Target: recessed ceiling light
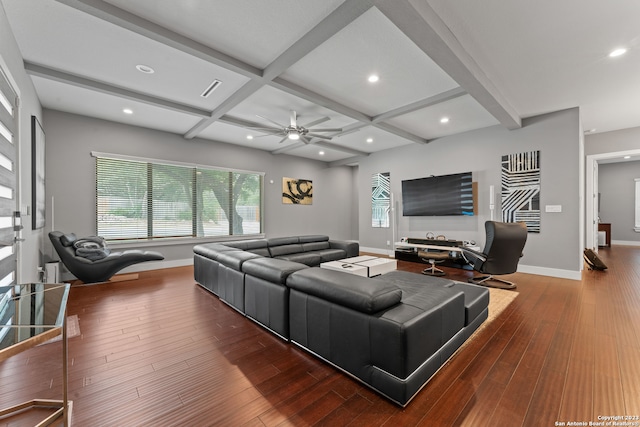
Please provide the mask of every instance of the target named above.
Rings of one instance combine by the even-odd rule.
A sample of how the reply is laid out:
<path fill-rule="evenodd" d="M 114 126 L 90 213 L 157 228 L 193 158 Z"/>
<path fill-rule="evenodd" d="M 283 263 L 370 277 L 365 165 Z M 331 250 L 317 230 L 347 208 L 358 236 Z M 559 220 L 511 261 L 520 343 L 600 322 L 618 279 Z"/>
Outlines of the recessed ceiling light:
<path fill-rule="evenodd" d="M 122 112 L 129 115 L 133 114 L 133 110 L 129 108 L 125 108 L 121 111 L 124 111 Z"/>
<path fill-rule="evenodd" d="M 624 155 L 624 159 L 629 159 L 632 157 L 630 155 L 626 155 L 625 157 Z"/>
<path fill-rule="evenodd" d="M 368 81 L 371 83 L 374 83 L 379 81 L 379 76 L 375 74 L 373 74 L 368 77 Z"/>
<path fill-rule="evenodd" d="M 254 138 L 252 135 L 248 135 L 247 134 L 246 139 L 251 140 Z"/>
<path fill-rule="evenodd" d="M 444 117 L 440 119 L 440 123 L 444 124 L 449 122 L 450 119 L 448 117 Z"/>
<path fill-rule="evenodd" d="M 136 65 L 136 69 L 141 72 L 147 74 L 152 74 L 156 71 L 154 69 L 146 65 L 140 64 L 138 65 Z"/>
<path fill-rule="evenodd" d="M 319 155 L 321 156 L 325 155 L 325 152 L 323 151 L 319 151 Z"/>
<path fill-rule="evenodd" d="M 628 49 L 624 48 L 618 48 L 609 53 L 609 57 L 615 57 L 620 56 L 626 53 Z"/>
<path fill-rule="evenodd" d="M 367 143 L 371 143 L 373 142 L 373 138 L 367 138 L 366 141 Z"/>

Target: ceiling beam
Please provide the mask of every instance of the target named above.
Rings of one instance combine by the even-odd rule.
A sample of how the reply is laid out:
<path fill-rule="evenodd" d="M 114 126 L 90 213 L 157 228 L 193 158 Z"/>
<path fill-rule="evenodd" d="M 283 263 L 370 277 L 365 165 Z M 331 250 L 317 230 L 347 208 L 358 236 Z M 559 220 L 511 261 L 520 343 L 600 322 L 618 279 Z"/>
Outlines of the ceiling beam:
<path fill-rule="evenodd" d="M 277 77 L 316 48 L 325 42 L 339 31 L 351 23 L 376 4 L 377 0 L 347 0 L 310 30 L 266 67 L 260 80 L 255 79 L 247 83 L 213 111 L 210 117 L 201 121 L 184 135 L 187 139 L 195 137 L 210 125 L 261 88 Z"/>
<path fill-rule="evenodd" d="M 467 93 L 463 88 L 458 87 L 427 98 L 415 102 L 375 116 L 372 120 L 374 123 L 384 121 L 390 119 L 438 104 L 466 95 Z"/>
<path fill-rule="evenodd" d="M 450 76 L 505 127 L 509 129 L 516 129 L 522 126 L 521 119 L 515 110 L 474 60 L 467 52 L 452 32 L 432 8 L 427 1 L 405 0 L 387 0 L 380 3 L 377 8 L 389 19 L 445 72 Z"/>
<path fill-rule="evenodd" d="M 62 83 L 106 94 L 123 98 L 153 106 L 199 117 L 207 117 L 211 113 L 207 110 L 201 109 L 145 94 L 91 79 L 57 70 L 25 61 L 24 65 L 26 72 L 30 75 L 35 76 Z"/>
<path fill-rule="evenodd" d="M 262 77 L 262 70 L 186 37 L 165 28 L 159 25 L 100 0 L 54 0 L 60 3 L 130 31 L 208 62 L 240 74 L 250 78 Z"/>

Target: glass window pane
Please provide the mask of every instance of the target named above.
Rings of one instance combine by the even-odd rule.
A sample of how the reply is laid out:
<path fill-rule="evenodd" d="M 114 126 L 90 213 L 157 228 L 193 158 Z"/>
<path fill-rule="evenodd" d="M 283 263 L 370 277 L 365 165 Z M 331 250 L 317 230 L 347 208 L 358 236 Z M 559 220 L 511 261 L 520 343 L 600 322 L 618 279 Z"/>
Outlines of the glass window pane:
<path fill-rule="evenodd" d="M 147 200 L 147 167 L 146 163 L 98 158 L 97 163 L 97 234 L 107 239 L 134 239 L 147 237 L 147 213 L 148 209 Z"/>
<path fill-rule="evenodd" d="M 153 192 L 152 190 L 153 210 L 152 237 L 189 237 L 194 235 L 193 230 L 193 173 L 194 169 L 185 167 L 153 164 L 152 171 Z"/>

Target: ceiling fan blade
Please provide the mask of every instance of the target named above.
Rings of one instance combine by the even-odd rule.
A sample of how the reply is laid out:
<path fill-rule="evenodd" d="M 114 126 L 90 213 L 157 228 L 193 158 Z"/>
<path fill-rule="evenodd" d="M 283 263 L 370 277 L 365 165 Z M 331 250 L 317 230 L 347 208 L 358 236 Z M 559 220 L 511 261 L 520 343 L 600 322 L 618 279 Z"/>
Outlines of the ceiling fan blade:
<path fill-rule="evenodd" d="M 286 126 L 280 124 L 268 118 L 258 115 L 256 116 L 271 123 L 275 125 L 279 128 L 280 128 L 284 129 Z"/>
<path fill-rule="evenodd" d="M 284 142 L 284 141 L 288 139 L 288 136 L 286 136 L 283 138 L 278 142 L 279 144 Z"/>
<path fill-rule="evenodd" d="M 256 138 L 261 138 L 271 136 L 277 136 L 282 135 L 282 132 L 278 131 L 279 132 L 269 132 L 262 134 L 264 135 L 259 135 L 253 136 L 254 140 Z"/>
<path fill-rule="evenodd" d="M 312 137 L 325 140 L 332 140 L 332 137 L 329 137 L 324 135 L 312 133 L 307 133 L 306 136 Z"/>
<path fill-rule="evenodd" d="M 311 142 L 310 140 L 303 136 L 300 136 L 300 141 L 304 142 L 306 144 L 310 144 Z"/>
<path fill-rule="evenodd" d="M 325 122 L 331 119 L 328 117 L 323 117 L 307 124 L 303 125 L 302 126 L 308 129 L 309 128 L 314 126 Z"/>
<path fill-rule="evenodd" d="M 309 131 L 314 132 L 342 132 L 342 128 L 312 128 L 314 129 L 307 128 Z"/>

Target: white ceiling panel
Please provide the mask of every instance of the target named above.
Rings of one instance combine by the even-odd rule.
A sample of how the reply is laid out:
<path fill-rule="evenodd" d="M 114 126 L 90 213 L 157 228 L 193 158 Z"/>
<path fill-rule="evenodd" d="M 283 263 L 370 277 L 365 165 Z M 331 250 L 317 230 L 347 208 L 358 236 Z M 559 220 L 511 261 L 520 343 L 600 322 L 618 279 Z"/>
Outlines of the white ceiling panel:
<path fill-rule="evenodd" d="M 203 131 L 199 136 L 201 138 L 230 143 L 268 151 L 273 151 L 289 144 L 289 141 L 286 141 L 281 144 L 278 142 L 284 137 L 280 136 L 273 136 L 236 126 L 227 124 L 220 122 L 216 122 Z M 254 139 L 246 139 L 250 134 Z"/>
<path fill-rule="evenodd" d="M 283 78 L 304 87 L 311 88 L 317 92 L 348 106 L 372 116 L 427 98 L 457 87 L 456 82 L 447 75 L 376 8 L 372 8 L 363 15 L 294 65 L 283 74 Z M 369 83 L 367 79 L 372 74 L 377 74 L 380 79 L 376 84 Z"/>
<path fill-rule="evenodd" d="M 157 94 L 162 98 L 191 106 L 212 110 L 247 82 L 248 78 L 111 24 L 56 2 L 43 2 L 39 0 L 6 1 L 5 7 L 12 18 L 12 26 L 25 60 L 54 69 L 147 94 Z M 216 78 L 223 83 L 207 98 L 199 96 Z M 151 74 L 144 74 L 135 68 L 140 64 L 151 67 L 155 72 Z"/>
<path fill-rule="evenodd" d="M 329 109 L 266 85 L 230 111 L 227 115 L 268 125 L 273 125 L 257 116 L 261 116 L 285 126 L 289 126 L 290 111 L 295 110 L 298 115 L 298 123 L 302 125 L 327 116 L 331 119 L 316 127 L 323 128 L 341 128 L 354 122 L 354 120 Z"/>
<path fill-rule="evenodd" d="M 319 161 L 328 162 L 336 161 L 351 157 L 351 155 L 347 155 L 340 151 L 330 149 L 313 144 L 308 144 L 284 153 L 287 154 Z"/>
<path fill-rule="evenodd" d="M 404 115 L 389 120 L 389 123 L 407 130 L 428 139 L 432 139 L 476 129 L 482 128 L 499 124 L 499 122 L 485 110 L 469 94 L 431 107 L 423 109 Z M 446 117 L 450 120 L 446 123 L 440 123 L 441 119 Z"/>
<path fill-rule="evenodd" d="M 383 150 L 394 148 L 412 143 L 412 142 L 378 128 L 372 126 L 368 126 L 338 137 L 331 141 L 337 145 L 353 149 L 367 153 L 371 153 Z"/>
<path fill-rule="evenodd" d="M 259 68 L 264 68 L 341 4 L 345 0 L 300 0 L 296 1 L 278 0 L 263 1 L 247 0 L 220 1 L 200 0 L 178 1 L 172 0 L 107 0 L 107 2 L 134 14 L 145 17 L 149 20 L 175 32 Z"/>
<path fill-rule="evenodd" d="M 199 119 L 194 116 L 176 112 L 138 102 L 126 100 L 122 98 L 39 78 L 33 77 L 33 81 L 41 103 L 46 108 L 132 125 L 165 131 L 172 133 L 183 134 L 189 129 L 196 124 Z M 130 108 L 134 114 L 128 115 L 122 112 L 126 108 Z M 78 100 L 82 100 L 81 104 Z"/>

